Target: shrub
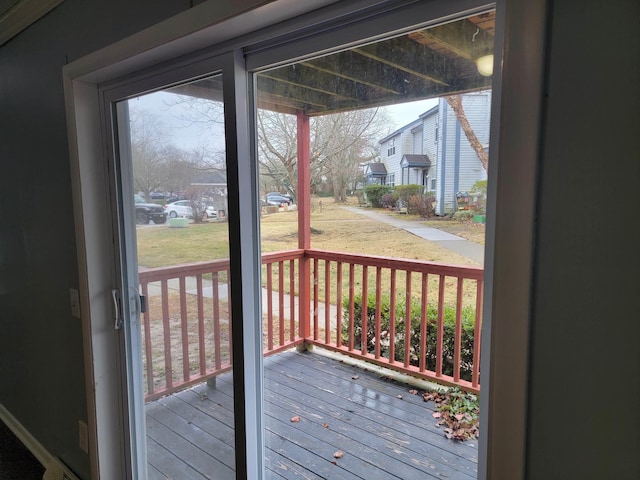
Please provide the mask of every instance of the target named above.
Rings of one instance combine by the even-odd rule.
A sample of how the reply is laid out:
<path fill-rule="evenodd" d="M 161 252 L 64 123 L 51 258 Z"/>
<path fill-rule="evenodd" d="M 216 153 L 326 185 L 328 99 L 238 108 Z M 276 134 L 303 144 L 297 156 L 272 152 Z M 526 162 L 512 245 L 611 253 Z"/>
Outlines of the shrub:
<path fill-rule="evenodd" d="M 397 197 L 394 193 L 385 193 L 381 198 L 381 205 L 386 208 L 391 208 L 395 206 L 397 202 L 398 198 Z"/>
<path fill-rule="evenodd" d="M 475 310 L 471 307 L 463 307 L 461 314 L 462 326 L 460 377 L 466 380 L 471 381 L 473 362 L 473 346 L 475 322 Z M 453 364 L 455 344 L 455 330 L 456 308 L 451 305 L 445 305 L 443 313 L 444 334 L 443 339 L 443 374 L 453 376 Z M 429 304 L 427 310 L 426 365 L 429 370 L 436 371 L 436 354 L 438 313 L 437 306 Z M 420 302 L 414 301 L 411 306 L 410 359 L 412 365 L 419 366 L 420 342 L 420 329 L 421 307 Z M 404 299 L 396 302 L 395 349 L 394 360 L 404 363 L 405 351 L 405 321 L 406 309 Z M 388 295 L 382 295 L 380 306 L 380 345 L 381 355 L 388 358 L 390 342 L 390 299 Z M 376 294 L 370 294 L 367 303 L 367 325 L 366 344 L 368 353 L 375 353 L 376 339 L 375 324 Z M 356 295 L 354 299 L 354 348 L 362 349 L 362 295 Z M 342 324 L 342 339 L 344 344 L 348 344 L 349 336 L 349 299 L 343 301 L 344 313 L 344 320 Z"/>
<path fill-rule="evenodd" d="M 434 207 L 435 197 L 432 195 L 413 195 L 408 199 L 407 210 L 408 214 L 415 214 L 419 215 L 423 218 L 430 218 L 435 216 L 435 211 Z"/>
<path fill-rule="evenodd" d="M 377 208 L 382 208 L 381 197 L 386 194 L 391 192 L 392 188 L 385 185 L 372 184 L 364 187 L 364 190 L 367 201 L 372 207 Z"/>
<path fill-rule="evenodd" d="M 460 221 L 470 221 L 472 220 L 475 213 L 474 211 L 470 210 L 460 210 L 455 212 L 452 216 L 453 220 Z"/>
<path fill-rule="evenodd" d="M 424 191 L 424 187 L 422 185 L 414 184 L 407 185 L 399 185 L 394 188 L 394 190 L 403 205 L 408 205 L 409 200 L 411 196 L 418 195 L 422 195 Z"/>
<path fill-rule="evenodd" d="M 486 210 L 487 183 L 487 180 L 476 181 L 475 183 L 470 191 L 470 193 L 474 199 L 474 203 L 470 206 L 476 213 L 481 214 L 485 214 Z"/>

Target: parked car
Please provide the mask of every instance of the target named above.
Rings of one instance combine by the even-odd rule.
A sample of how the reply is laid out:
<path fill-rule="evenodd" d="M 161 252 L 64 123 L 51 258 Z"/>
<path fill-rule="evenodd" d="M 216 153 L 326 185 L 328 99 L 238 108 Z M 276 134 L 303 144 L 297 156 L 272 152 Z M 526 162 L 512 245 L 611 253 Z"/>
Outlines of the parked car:
<path fill-rule="evenodd" d="M 144 198 L 139 195 L 135 195 L 134 197 L 136 213 L 136 224 L 148 224 L 151 220 L 156 224 L 163 224 L 166 222 L 167 214 L 162 206 L 145 202 Z"/>
<path fill-rule="evenodd" d="M 166 193 L 160 192 L 151 192 L 150 194 L 150 198 L 153 200 L 164 200 L 166 199 L 168 195 Z"/>
<path fill-rule="evenodd" d="M 291 195 L 284 193 L 275 192 L 271 192 L 266 195 L 267 200 L 272 199 L 276 201 L 280 201 L 281 202 L 283 198 L 287 203 L 288 204 L 292 204 L 293 202 L 293 198 Z"/>
<path fill-rule="evenodd" d="M 279 206 L 290 205 L 292 201 L 288 198 L 278 193 L 270 193 L 266 195 L 266 200 L 268 205 L 275 205 Z"/>
<path fill-rule="evenodd" d="M 214 207 L 209 205 L 204 209 L 207 218 L 217 218 L 217 212 Z"/>
<path fill-rule="evenodd" d="M 193 218 L 193 213 L 192 209 L 188 200 L 180 200 L 164 205 L 164 210 L 170 218 L 184 217 L 189 218 Z"/>

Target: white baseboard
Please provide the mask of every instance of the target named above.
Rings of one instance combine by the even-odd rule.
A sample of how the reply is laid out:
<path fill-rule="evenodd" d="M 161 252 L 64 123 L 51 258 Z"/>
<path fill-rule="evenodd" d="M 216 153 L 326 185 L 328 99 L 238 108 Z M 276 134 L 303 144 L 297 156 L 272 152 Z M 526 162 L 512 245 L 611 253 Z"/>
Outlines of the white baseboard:
<path fill-rule="evenodd" d="M 7 426 L 45 468 L 55 459 L 44 447 L 2 404 L 0 404 L 0 420 L 7 425 Z"/>

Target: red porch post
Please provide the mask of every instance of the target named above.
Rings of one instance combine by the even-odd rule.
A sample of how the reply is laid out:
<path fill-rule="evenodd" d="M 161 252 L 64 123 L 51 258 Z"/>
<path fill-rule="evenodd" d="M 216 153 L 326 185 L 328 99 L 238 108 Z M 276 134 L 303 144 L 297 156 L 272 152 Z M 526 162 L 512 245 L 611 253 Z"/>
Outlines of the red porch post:
<path fill-rule="evenodd" d="M 298 177 L 297 199 L 298 209 L 298 248 L 306 250 L 310 248 L 310 215 L 311 209 L 310 186 L 310 125 L 309 118 L 302 110 L 297 113 L 297 155 Z M 299 273 L 299 321 L 300 335 L 304 338 L 310 338 L 310 260 L 305 254 L 300 262 Z"/>

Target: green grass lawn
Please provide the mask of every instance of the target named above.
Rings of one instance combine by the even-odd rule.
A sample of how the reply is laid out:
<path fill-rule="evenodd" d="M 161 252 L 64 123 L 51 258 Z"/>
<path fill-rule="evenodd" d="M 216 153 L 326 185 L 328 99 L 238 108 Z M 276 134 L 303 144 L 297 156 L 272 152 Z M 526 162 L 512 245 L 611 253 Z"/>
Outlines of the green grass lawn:
<path fill-rule="evenodd" d="M 311 225 L 312 229 L 311 242 L 312 248 L 318 249 L 412 259 L 459 265 L 475 265 L 472 261 L 430 242 L 420 239 L 409 233 L 349 211 L 327 198 L 312 200 Z M 226 222 L 214 221 L 202 224 L 190 224 L 188 228 L 148 227 L 138 227 L 137 232 L 139 264 L 146 267 L 155 267 L 225 258 L 229 257 L 228 226 Z M 290 211 L 264 215 L 261 219 L 261 246 L 263 253 L 297 248 L 297 212 Z M 484 244 L 484 225 L 441 220 L 426 222 L 430 225 Z"/>

